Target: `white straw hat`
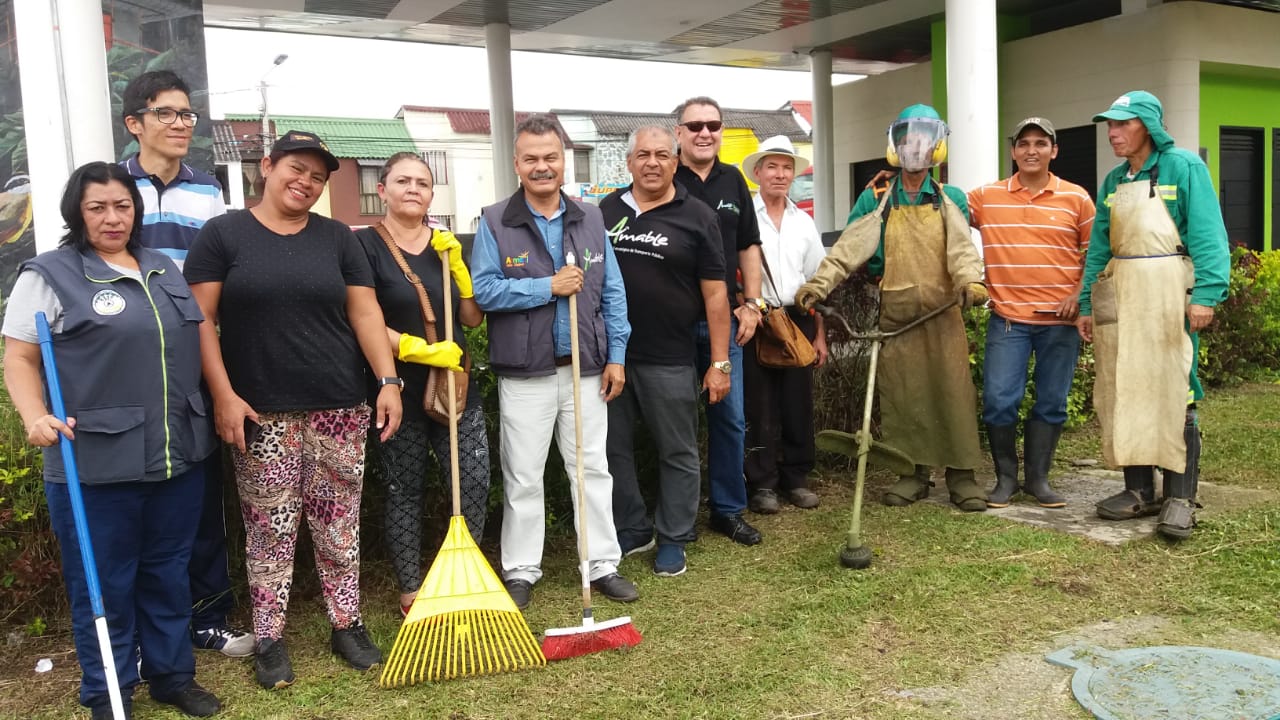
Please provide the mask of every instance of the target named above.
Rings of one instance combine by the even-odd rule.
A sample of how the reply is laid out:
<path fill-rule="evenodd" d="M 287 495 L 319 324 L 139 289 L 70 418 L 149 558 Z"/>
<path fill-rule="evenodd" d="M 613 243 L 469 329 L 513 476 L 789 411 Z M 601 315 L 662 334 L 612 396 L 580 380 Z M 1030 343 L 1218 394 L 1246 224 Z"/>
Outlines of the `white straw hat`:
<path fill-rule="evenodd" d="M 741 163 L 741 168 L 748 179 L 755 183 L 759 183 L 755 170 L 757 163 L 763 158 L 770 155 L 779 155 L 794 158 L 794 172 L 797 177 L 810 167 L 809 160 L 797 154 L 792 143 L 786 136 L 778 135 L 769 138 L 761 142 L 757 151 L 747 156 Z"/>

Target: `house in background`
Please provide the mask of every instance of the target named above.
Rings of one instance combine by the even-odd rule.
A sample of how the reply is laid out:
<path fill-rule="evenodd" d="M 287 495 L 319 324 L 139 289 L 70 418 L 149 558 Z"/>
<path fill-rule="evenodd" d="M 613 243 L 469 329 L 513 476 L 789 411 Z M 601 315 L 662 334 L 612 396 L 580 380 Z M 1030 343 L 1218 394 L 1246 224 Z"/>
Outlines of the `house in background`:
<path fill-rule="evenodd" d="M 316 116 L 273 116 L 269 118 L 275 138 L 291 130 L 304 130 L 318 135 L 340 162 L 340 168 L 331 175 L 325 190 L 313 211 L 352 226 L 371 225 L 383 216 L 383 207 L 376 188 L 383 162 L 397 152 L 419 152 L 403 122 L 397 119 L 340 118 Z M 232 130 L 232 141 L 239 148 L 244 207 L 251 208 L 260 202 L 261 117 L 254 115 L 229 115 L 225 118 Z"/>

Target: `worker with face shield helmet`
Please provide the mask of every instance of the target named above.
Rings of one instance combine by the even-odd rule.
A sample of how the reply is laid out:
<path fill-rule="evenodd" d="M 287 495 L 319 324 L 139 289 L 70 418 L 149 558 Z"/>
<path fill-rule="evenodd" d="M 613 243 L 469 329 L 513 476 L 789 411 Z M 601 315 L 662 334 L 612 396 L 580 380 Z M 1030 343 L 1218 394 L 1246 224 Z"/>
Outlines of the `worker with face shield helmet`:
<path fill-rule="evenodd" d="M 928 496 L 932 467 L 943 466 L 950 499 L 960 510 L 985 511 L 987 493 L 976 483 L 973 469 L 980 463 L 975 392 L 968 366 L 968 345 L 961 311 L 988 299 L 982 280 L 982 262 L 970 238 L 966 195 L 961 189 L 936 182 L 929 171 L 946 159 L 947 126 L 931 106 L 913 105 L 903 110 L 888 129 L 887 162 L 903 170 L 886 188 L 868 188 L 862 192 L 849 215 L 849 224 L 813 277 L 796 293 L 795 304 L 809 309 L 865 263 L 871 275 L 880 277 L 880 330 L 892 332 L 943 306 L 951 307 L 883 345 L 877 382 L 880 400 L 883 441 L 914 459 L 916 472 L 901 477 L 883 496 L 885 504 L 902 507 Z"/>

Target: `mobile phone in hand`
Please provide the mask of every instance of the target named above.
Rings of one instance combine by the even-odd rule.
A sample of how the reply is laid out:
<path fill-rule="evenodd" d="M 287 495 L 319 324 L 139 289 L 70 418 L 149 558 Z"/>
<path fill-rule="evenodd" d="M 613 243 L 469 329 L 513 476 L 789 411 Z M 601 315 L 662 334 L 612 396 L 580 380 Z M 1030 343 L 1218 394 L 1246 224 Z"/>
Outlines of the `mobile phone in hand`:
<path fill-rule="evenodd" d="M 244 419 L 244 437 L 245 447 L 247 448 L 258 440 L 262 431 L 262 426 L 251 418 L 246 416 Z"/>

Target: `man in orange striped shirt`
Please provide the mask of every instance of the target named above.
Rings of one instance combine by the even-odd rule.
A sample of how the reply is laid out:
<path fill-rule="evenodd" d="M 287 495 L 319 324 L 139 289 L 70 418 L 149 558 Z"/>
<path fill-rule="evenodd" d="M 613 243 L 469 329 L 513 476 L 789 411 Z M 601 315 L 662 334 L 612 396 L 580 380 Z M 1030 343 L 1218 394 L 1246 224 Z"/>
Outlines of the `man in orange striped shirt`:
<path fill-rule="evenodd" d="M 987 502 L 989 507 L 1006 507 L 1019 488 L 1033 496 L 1042 507 L 1064 507 L 1067 501 L 1049 486 L 1048 474 L 1067 414 L 1067 400 L 1079 351 L 1079 337 L 1073 330 L 1086 251 L 1096 206 L 1084 189 L 1049 172 L 1050 161 L 1057 156 L 1056 132 L 1049 120 L 1033 116 L 1018 123 L 1012 136 L 1012 157 L 1018 169 L 1012 177 L 976 188 L 968 194 L 971 224 L 981 231 L 991 312 L 987 329 L 983 380 L 983 412 L 997 478 Z M 1035 401 L 1024 427 L 1024 483 L 1019 487 L 1017 440 L 1019 412 L 1026 389 L 1028 363 L 1034 354 Z"/>

